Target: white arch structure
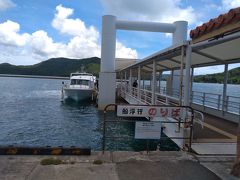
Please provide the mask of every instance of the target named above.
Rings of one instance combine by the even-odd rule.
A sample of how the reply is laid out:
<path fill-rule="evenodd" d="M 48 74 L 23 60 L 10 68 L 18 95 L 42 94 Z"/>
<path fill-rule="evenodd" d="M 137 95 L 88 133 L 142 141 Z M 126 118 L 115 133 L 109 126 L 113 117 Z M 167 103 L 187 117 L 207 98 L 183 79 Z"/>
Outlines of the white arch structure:
<path fill-rule="evenodd" d="M 101 57 L 101 64 L 99 78 L 99 94 L 98 105 L 99 109 L 103 109 L 107 104 L 115 103 L 115 93 L 116 81 L 115 62 L 116 40 L 116 29 L 124 30 L 145 31 L 154 32 L 173 33 L 172 44 L 173 45 L 183 44 L 182 43 L 187 40 L 187 29 L 188 23 L 185 21 L 177 21 L 173 23 L 146 22 L 128 21 L 118 20 L 114 15 L 106 15 L 102 17 L 102 34 Z"/>

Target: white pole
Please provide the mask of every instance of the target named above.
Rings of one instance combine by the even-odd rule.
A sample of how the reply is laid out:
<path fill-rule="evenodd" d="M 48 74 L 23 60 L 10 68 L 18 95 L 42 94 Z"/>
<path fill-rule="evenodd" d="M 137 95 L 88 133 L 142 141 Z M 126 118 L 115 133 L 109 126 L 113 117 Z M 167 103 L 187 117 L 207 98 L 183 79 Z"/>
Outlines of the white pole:
<path fill-rule="evenodd" d="M 194 75 L 194 68 L 192 68 L 191 73 L 191 81 L 190 90 L 191 104 L 193 101 L 193 94 L 194 96 L 193 91 Z"/>
<path fill-rule="evenodd" d="M 153 32 L 161 32 L 170 33 L 174 33 L 177 27 L 176 24 L 168 23 L 150 22 L 137 21 L 133 21 L 117 20 L 116 24 L 116 28 L 118 29 L 125 30 L 144 31 Z"/>
<path fill-rule="evenodd" d="M 102 110 L 104 109 L 106 105 L 115 103 L 116 91 L 116 81 L 115 64 L 115 60 L 116 38 L 116 26 L 115 28 L 116 16 L 107 15 L 102 17 L 102 36 L 101 57 L 101 64 L 99 78 L 99 94 L 98 105 L 98 109 Z"/>
<path fill-rule="evenodd" d="M 179 105 L 182 106 L 182 101 L 183 91 L 182 93 L 183 89 L 183 65 L 184 61 L 183 63 L 184 59 L 184 54 L 185 48 L 186 47 L 182 46 L 181 51 L 181 62 L 180 75 L 180 79 L 179 90 L 178 94 L 179 92 L 178 96 L 179 94 Z"/>
<path fill-rule="evenodd" d="M 125 89 L 124 87 L 125 91 L 125 95 L 127 91 L 127 71 L 125 69 Z"/>
<path fill-rule="evenodd" d="M 160 70 L 159 75 L 159 93 L 161 93 L 161 84 L 162 72 Z"/>
<path fill-rule="evenodd" d="M 169 95 L 173 96 L 174 92 L 173 93 L 174 90 L 173 89 L 174 85 L 173 87 L 174 74 L 174 70 L 171 70 L 171 74 L 170 85 L 170 90 Z"/>
<path fill-rule="evenodd" d="M 184 89 L 184 104 L 182 105 L 186 106 L 189 106 L 190 104 L 190 79 L 191 63 L 192 49 L 190 45 L 187 45 L 186 52 L 186 59 L 185 74 Z"/>
<path fill-rule="evenodd" d="M 153 64 L 152 79 L 152 88 L 151 86 L 152 92 L 152 105 L 155 105 L 156 100 L 155 97 L 156 83 L 156 62 L 157 61 L 153 60 Z"/>
<path fill-rule="evenodd" d="M 101 57 L 101 72 L 115 72 L 115 58 L 116 40 L 116 17 L 111 15 L 106 15 L 102 17 L 102 38 Z"/>
<path fill-rule="evenodd" d="M 141 80 L 141 66 L 139 66 L 138 69 L 138 84 L 137 89 L 138 87 L 137 91 L 137 95 L 138 99 L 141 99 L 140 94 Z"/>
<path fill-rule="evenodd" d="M 120 75 L 120 83 L 121 81 L 120 86 L 120 93 L 121 91 L 120 95 L 122 95 L 123 87 L 123 72 L 121 70 Z"/>
<path fill-rule="evenodd" d="M 223 91 L 222 106 L 223 113 L 225 111 L 227 111 L 227 88 L 228 74 L 228 64 L 225 64 L 224 69 L 224 78 Z"/>
<path fill-rule="evenodd" d="M 129 71 L 130 71 L 129 75 L 130 73 L 129 78 L 129 92 L 132 96 L 132 70 L 131 67 Z"/>
<path fill-rule="evenodd" d="M 173 23 L 175 26 L 175 30 L 173 34 L 172 41 L 172 45 L 178 45 L 183 44 L 183 42 L 187 40 L 187 36 L 188 22 L 186 21 L 177 21 Z"/>

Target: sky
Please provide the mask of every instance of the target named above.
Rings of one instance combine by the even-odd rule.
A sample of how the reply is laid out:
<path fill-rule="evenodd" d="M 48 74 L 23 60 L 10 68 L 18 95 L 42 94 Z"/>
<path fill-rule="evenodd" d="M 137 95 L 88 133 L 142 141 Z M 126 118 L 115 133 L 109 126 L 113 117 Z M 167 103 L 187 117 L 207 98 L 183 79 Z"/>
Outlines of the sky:
<path fill-rule="evenodd" d="M 188 21 L 189 31 L 199 25 L 206 22 L 222 13 L 227 13 L 231 8 L 240 7 L 240 0 L 198 0 L 194 1 L 186 0 L 86 0 L 0 0 L 0 63 L 8 63 L 16 65 L 30 65 L 35 64 L 53 57 L 86 58 L 95 56 L 100 57 L 101 51 L 101 21 L 103 15 L 110 14 L 117 16 L 118 19 L 140 21 L 147 21 L 166 22 L 171 23 L 178 20 L 184 20 Z M 117 31 L 116 53 L 116 57 L 121 58 L 136 58 L 141 59 L 155 52 L 168 47 L 171 45 L 171 35 L 162 33 L 137 32 L 133 31 Z M 195 70 L 195 74 L 203 74 L 219 72 L 223 71 L 223 66 L 217 66 L 213 67 L 201 68 Z M 232 64 L 229 69 L 240 66 L 239 64 Z"/>

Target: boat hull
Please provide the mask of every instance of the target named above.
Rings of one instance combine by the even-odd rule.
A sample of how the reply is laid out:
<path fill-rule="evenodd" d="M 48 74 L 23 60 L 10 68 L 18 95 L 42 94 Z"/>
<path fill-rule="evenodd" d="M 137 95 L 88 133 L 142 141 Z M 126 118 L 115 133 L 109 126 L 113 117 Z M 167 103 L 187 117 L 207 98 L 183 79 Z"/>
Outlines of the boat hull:
<path fill-rule="evenodd" d="M 92 98 L 93 90 L 91 89 L 77 89 L 65 88 L 63 89 L 64 93 L 64 99 L 72 99 L 76 101 L 80 101 L 90 99 Z"/>

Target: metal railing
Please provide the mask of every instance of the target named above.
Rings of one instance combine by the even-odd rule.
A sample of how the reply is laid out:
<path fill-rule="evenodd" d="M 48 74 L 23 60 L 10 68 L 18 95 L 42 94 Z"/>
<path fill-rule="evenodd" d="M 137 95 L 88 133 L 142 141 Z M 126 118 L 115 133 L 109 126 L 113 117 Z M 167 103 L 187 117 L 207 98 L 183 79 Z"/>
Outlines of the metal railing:
<path fill-rule="evenodd" d="M 116 128 L 109 128 L 108 129 L 107 124 L 112 123 L 115 125 L 121 123 L 128 123 L 132 124 L 140 120 L 132 119 L 126 119 L 122 117 L 117 117 L 115 112 L 115 117 L 111 116 L 108 117 L 108 112 L 110 111 L 112 112 L 114 108 L 116 113 L 117 109 L 117 104 L 110 104 L 105 107 L 104 112 L 103 128 L 102 147 L 102 151 L 103 155 L 106 149 L 106 139 L 110 139 L 114 140 L 113 142 L 117 141 L 121 139 L 124 140 L 124 143 L 129 140 L 133 140 L 135 138 L 132 136 L 127 136 L 125 132 L 121 134 L 120 132 L 116 132 Z M 193 134 L 193 120 L 194 112 L 193 108 L 192 108 L 188 106 L 159 106 L 155 105 L 154 107 L 159 108 L 168 108 L 172 107 L 177 108 L 184 108 L 183 112 L 186 112 L 185 118 L 181 118 L 182 116 L 179 118 L 169 118 L 172 120 L 166 119 L 159 121 L 164 124 L 175 124 L 177 129 L 175 132 L 179 131 L 180 133 L 180 128 L 189 129 L 189 136 L 175 137 L 177 136 L 169 137 L 162 137 L 158 140 L 163 139 L 178 139 L 187 140 L 186 144 L 184 144 L 190 153 L 193 150 L 191 149 Z M 147 142 L 147 152 L 149 151 L 148 147 L 149 145 L 147 140 Z M 136 105 L 144 107 L 149 105 Z M 146 119 L 141 121 L 149 121 L 146 116 Z"/>
<path fill-rule="evenodd" d="M 190 101 L 195 104 L 200 105 L 204 107 L 208 107 L 219 110 L 225 112 L 227 112 L 235 114 L 240 114 L 240 97 L 229 95 L 227 95 L 225 100 L 223 99 L 223 95 L 221 94 L 204 92 L 196 91 L 192 91 L 191 94 Z M 122 90 L 124 89 L 123 93 L 127 93 L 137 99 L 146 104 L 165 104 L 169 104 L 169 100 L 173 103 L 179 102 L 179 91 L 175 89 L 172 89 L 171 92 L 167 92 L 167 91 L 166 87 L 156 88 L 155 94 L 155 98 L 152 98 L 152 92 L 150 86 L 143 86 L 147 89 L 140 89 L 140 93 L 138 96 L 138 89 L 130 86 L 129 85 L 124 88 L 122 88 Z M 154 103 L 152 101 L 152 99 L 156 99 Z"/>
<path fill-rule="evenodd" d="M 213 93 L 209 93 L 196 91 L 192 91 L 191 97 L 191 101 L 194 103 L 201 105 L 205 107 L 210 107 L 219 110 L 232 113 L 239 114 L 240 114 L 240 97 L 227 95 L 226 98 L 226 100 L 223 100 L 223 96 L 221 94 Z"/>

